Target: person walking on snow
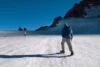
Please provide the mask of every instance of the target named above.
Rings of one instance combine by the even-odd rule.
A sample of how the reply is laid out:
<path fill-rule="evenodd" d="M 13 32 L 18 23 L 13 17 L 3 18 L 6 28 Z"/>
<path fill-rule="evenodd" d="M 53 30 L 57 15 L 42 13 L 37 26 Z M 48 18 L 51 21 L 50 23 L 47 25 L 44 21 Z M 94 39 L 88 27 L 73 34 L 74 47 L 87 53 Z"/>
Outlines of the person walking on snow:
<path fill-rule="evenodd" d="M 75 55 L 74 54 L 72 47 L 72 41 L 73 35 L 72 31 L 71 26 L 67 25 L 69 24 L 64 23 L 64 26 L 62 30 L 62 38 L 61 45 L 62 51 L 61 49 L 60 53 L 65 53 L 65 49 L 64 44 L 66 42 L 68 46 L 71 53 L 71 55 Z"/>
<path fill-rule="evenodd" d="M 25 28 L 24 28 L 24 35 L 25 37 L 27 33 L 27 29 Z"/>

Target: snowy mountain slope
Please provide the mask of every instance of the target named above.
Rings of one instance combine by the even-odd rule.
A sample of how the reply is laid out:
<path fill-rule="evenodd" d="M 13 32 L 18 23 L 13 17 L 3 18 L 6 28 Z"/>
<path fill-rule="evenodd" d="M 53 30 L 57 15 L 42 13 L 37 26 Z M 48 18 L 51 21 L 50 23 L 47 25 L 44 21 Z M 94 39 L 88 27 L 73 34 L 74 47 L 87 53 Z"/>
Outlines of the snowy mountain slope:
<path fill-rule="evenodd" d="M 96 18 L 99 14 L 100 16 L 100 6 L 92 6 L 91 9 L 88 9 L 86 8 L 85 12 L 86 10 L 87 16 L 85 17 L 90 18 Z"/>
<path fill-rule="evenodd" d="M 61 34 L 61 30 L 63 26 L 64 23 L 67 23 L 72 27 L 74 35 L 75 34 L 100 34 L 100 17 L 96 17 L 99 15 L 100 15 L 100 10 L 99 12 L 100 6 L 92 6 L 91 9 L 84 8 L 87 10 L 85 10 L 87 14 L 88 15 L 84 17 L 86 18 L 71 18 L 63 19 L 60 21 L 59 22 L 59 23 L 56 27 L 52 28 L 47 28 L 47 29 L 43 31 L 39 31 L 39 33 L 44 34 Z"/>
<path fill-rule="evenodd" d="M 87 35 L 89 36 L 84 35 L 78 36 L 79 35 L 75 36 L 74 37 L 72 44 L 73 42 L 73 48 L 75 55 L 73 56 L 61 57 L 64 55 L 55 54 L 55 53 L 60 51 L 61 47 L 60 45 L 61 41 L 61 36 L 54 36 L 56 35 L 52 36 L 50 35 L 46 36 L 40 35 L 41 36 L 37 35 L 39 36 L 17 36 L 11 37 L 13 36 L 5 37 L 0 37 L 0 67 L 99 67 L 100 65 L 100 52 L 98 52 L 100 48 L 100 44 L 99 46 L 100 40 L 99 42 L 100 38 L 100 35 L 96 36 L 98 35 Z M 66 55 L 69 55 L 70 53 L 68 49 L 68 47 L 65 43 L 66 47 L 65 45 L 66 51 Z"/>
<path fill-rule="evenodd" d="M 71 26 L 73 30 L 74 34 L 100 34 L 100 21 L 99 23 L 100 19 L 100 18 L 96 18 L 92 19 L 87 18 L 81 19 L 83 18 L 77 18 L 79 19 L 75 18 L 74 19 L 72 18 L 68 20 L 64 20 L 63 22 L 67 22 L 70 26 L 71 24 Z"/>
<path fill-rule="evenodd" d="M 59 24 L 57 24 L 59 25 L 53 28 L 50 28 L 46 30 L 42 31 L 38 31 L 42 34 L 57 34 L 55 35 L 60 34 L 61 34 L 61 30 L 63 26 L 63 23 L 67 23 L 72 27 L 73 31 L 73 32 L 75 35 L 78 34 L 85 34 L 83 35 L 90 34 L 100 34 L 100 18 L 83 18 L 85 19 L 81 18 L 71 18 L 69 19 L 65 20 L 67 19 L 63 20 L 61 20 Z"/>

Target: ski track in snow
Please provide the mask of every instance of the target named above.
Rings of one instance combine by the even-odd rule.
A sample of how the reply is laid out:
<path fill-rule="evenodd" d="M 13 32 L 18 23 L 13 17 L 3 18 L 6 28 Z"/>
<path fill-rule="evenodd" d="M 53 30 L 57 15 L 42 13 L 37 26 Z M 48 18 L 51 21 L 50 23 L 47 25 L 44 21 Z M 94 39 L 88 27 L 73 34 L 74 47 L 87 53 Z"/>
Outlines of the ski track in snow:
<path fill-rule="evenodd" d="M 61 40 L 62 40 L 61 36 L 54 36 L 52 35 L 46 36 L 40 35 L 42 36 L 21 36 L 5 37 L 0 37 L 0 67 L 99 67 L 100 65 L 100 51 L 99 53 L 100 47 L 100 35 L 82 35 L 74 36 L 72 44 L 73 44 L 73 48 L 75 55 L 67 57 L 60 57 L 63 55 L 55 54 L 55 53 L 60 51 L 61 47 Z M 70 53 L 67 45 L 65 44 L 66 51 L 66 55 L 69 55 Z"/>

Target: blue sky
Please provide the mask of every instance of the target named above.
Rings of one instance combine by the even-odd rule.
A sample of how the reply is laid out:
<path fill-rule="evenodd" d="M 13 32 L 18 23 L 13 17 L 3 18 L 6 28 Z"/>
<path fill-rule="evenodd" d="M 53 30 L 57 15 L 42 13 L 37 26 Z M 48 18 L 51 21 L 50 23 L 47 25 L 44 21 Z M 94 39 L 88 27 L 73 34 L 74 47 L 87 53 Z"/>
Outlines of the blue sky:
<path fill-rule="evenodd" d="M 40 27 L 40 26 L 51 25 L 53 21 L 54 18 L 58 16 L 62 16 L 63 17 L 67 11 L 73 7 L 74 3 L 79 3 L 80 0 L 0 0 L 0 30 L 17 30 L 19 26 L 20 27 L 24 28 L 25 27 L 30 30 L 34 30 Z"/>

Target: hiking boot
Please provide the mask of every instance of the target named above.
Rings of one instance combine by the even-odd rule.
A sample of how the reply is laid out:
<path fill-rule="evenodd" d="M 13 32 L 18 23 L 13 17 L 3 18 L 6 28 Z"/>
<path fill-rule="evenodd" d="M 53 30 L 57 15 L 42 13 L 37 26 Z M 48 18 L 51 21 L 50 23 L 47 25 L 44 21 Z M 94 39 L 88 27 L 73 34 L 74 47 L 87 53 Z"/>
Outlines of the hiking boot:
<path fill-rule="evenodd" d="M 75 54 L 73 53 L 75 52 L 71 51 L 71 56 Z"/>
<path fill-rule="evenodd" d="M 63 50 L 61 50 L 60 53 L 65 53 L 65 51 Z"/>

